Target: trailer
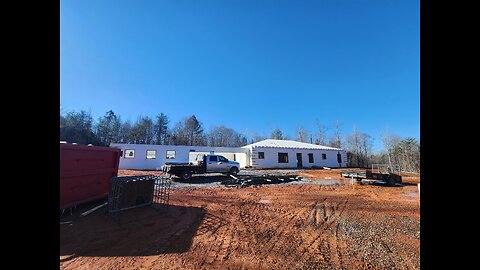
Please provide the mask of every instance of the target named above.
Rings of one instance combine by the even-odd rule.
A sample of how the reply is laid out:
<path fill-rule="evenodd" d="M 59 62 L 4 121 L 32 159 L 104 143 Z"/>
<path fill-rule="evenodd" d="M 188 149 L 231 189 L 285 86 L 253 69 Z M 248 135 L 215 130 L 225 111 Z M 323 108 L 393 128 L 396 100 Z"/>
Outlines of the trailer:
<path fill-rule="evenodd" d="M 400 175 L 393 173 L 375 173 L 370 170 L 345 170 L 340 173 L 341 177 L 348 178 L 352 178 L 360 182 L 364 179 L 369 180 L 376 180 L 381 181 L 387 185 L 389 186 L 393 186 L 397 184 L 401 184 L 402 182 L 402 178 Z"/>

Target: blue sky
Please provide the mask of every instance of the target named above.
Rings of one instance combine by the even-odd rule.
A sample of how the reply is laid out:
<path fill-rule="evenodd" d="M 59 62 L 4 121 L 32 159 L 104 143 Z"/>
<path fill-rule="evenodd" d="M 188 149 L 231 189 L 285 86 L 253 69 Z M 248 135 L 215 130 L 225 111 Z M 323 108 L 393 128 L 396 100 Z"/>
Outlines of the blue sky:
<path fill-rule="evenodd" d="M 316 119 L 333 131 L 336 120 L 341 121 L 343 134 L 350 134 L 354 127 L 375 137 L 375 150 L 381 149 L 380 133 L 388 126 L 389 132 L 404 137 L 420 138 L 420 102 L 419 1 L 355 0 L 303 1 L 240 1 L 234 0 L 224 1 L 147 1 L 119 0 L 115 1 L 61 0 L 60 5 L 60 105 L 63 111 L 89 110 L 95 119 L 111 109 L 125 120 L 135 121 L 139 115 L 152 117 L 161 112 L 165 113 L 173 124 L 194 113 L 207 129 L 212 126 L 223 124 L 247 135 L 252 131 L 267 136 L 277 127 L 292 137 L 298 124 L 313 132 Z"/>

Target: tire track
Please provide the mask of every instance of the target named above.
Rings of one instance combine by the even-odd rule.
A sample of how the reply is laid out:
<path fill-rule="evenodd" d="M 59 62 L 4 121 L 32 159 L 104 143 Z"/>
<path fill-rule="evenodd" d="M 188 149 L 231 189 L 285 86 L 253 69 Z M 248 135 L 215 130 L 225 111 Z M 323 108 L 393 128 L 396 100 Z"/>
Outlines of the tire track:
<path fill-rule="evenodd" d="M 300 244 L 297 239 L 291 236 L 285 235 L 285 230 L 290 230 L 294 222 L 298 221 L 298 215 L 296 212 L 292 212 L 278 211 L 275 210 L 273 211 L 279 215 L 273 217 L 275 222 L 271 222 L 270 224 L 274 223 L 276 229 L 274 234 L 267 243 L 267 245 L 264 251 L 267 255 L 270 254 L 278 254 L 286 248 L 284 247 L 296 247 Z M 259 268 L 266 264 L 268 267 L 269 261 L 263 260 Z"/>
<path fill-rule="evenodd" d="M 343 213 L 347 205 L 348 199 L 338 203 L 334 202 L 330 202 L 325 199 L 321 202 L 317 202 L 313 205 L 308 224 L 312 227 L 313 231 L 305 241 L 304 254 L 299 260 L 303 260 L 306 255 L 321 258 L 325 264 L 336 269 L 341 268 L 341 260 L 338 251 L 338 246 L 334 228 L 336 227 L 337 221 Z"/>
<path fill-rule="evenodd" d="M 218 236 L 220 236 L 223 232 L 224 231 L 220 229 L 216 232 L 218 233 L 210 234 L 207 238 L 207 243 L 209 243 L 207 250 L 204 251 L 205 257 L 200 265 L 200 268 L 211 268 L 211 266 L 214 262 L 216 259 L 218 252 L 218 251 L 223 243 L 223 239 L 221 244 L 219 246 Z"/>

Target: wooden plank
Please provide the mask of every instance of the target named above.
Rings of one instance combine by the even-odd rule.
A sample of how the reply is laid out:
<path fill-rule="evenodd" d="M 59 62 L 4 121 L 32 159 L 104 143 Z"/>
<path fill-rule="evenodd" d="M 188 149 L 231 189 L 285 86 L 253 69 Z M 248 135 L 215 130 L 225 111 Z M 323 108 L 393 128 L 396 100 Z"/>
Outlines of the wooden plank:
<path fill-rule="evenodd" d="M 91 209 L 81 214 L 81 216 L 85 216 L 101 208 L 102 207 L 106 206 L 109 203 L 107 202 L 103 204 L 93 208 L 94 209 Z"/>

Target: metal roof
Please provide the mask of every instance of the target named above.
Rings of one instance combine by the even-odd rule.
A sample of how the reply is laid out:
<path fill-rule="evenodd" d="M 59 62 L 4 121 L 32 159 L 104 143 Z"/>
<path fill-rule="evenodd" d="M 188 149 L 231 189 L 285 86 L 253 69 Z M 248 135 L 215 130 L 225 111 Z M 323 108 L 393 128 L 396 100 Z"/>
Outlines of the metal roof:
<path fill-rule="evenodd" d="M 343 149 L 325 146 L 306 143 L 296 141 L 288 140 L 280 140 L 268 139 L 262 141 L 247 145 L 242 148 L 246 148 L 253 147 L 276 148 L 282 148 L 303 149 L 309 149 L 330 150 L 343 150 Z"/>

